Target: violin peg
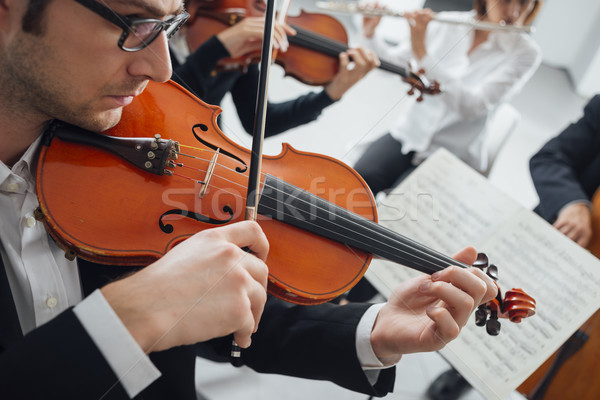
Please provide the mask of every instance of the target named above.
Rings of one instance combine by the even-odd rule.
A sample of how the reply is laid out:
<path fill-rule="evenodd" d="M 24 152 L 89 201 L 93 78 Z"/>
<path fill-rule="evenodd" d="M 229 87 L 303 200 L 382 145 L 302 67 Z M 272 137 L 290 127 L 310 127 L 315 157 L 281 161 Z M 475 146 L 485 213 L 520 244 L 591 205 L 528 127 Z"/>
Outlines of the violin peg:
<path fill-rule="evenodd" d="M 414 95 L 414 89 L 412 88 L 406 93 L 410 96 Z"/>
<path fill-rule="evenodd" d="M 484 305 L 480 305 L 475 313 L 475 324 L 480 327 L 486 325 L 488 314 L 486 310 L 486 306 Z"/>
<path fill-rule="evenodd" d="M 423 97 L 421 93 L 416 100 L 417 102 L 421 102 L 423 101 Z"/>
<path fill-rule="evenodd" d="M 489 259 L 485 253 L 478 253 L 476 261 L 473 264 L 473 266 L 482 270 L 487 267 L 488 267 L 489 263 Z"/>
<path fill-rule="evenodd" d="M 501 325 L 498 319 L 492 316 L 487 322 L 486 325 L 486 330 L 488 334 L 492 336 L 496 336 L 500 333 Z"/>
<path fill-rule="evenodd" d="M 489 277 L 495 281 L 499 280 L 498 279 L 498 268 L 493 264 L 487 268 L 486 273 Z"/>

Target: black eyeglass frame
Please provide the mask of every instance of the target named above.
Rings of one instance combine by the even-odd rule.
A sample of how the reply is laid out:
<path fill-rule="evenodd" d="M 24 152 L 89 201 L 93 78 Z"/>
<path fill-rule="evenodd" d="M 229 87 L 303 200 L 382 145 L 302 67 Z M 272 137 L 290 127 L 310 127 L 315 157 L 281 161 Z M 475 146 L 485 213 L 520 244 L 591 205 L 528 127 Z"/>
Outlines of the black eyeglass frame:
<path fill-rule="evenodd" d="M 170 39 L 189 18 L 191 16 L 185 11 L 165 21 L 157 19 L 149 18 L 143 19 L 131 18 L 117 13 L 108 7 L 95 0 L 74 0 L 78 3 L 102 17 L 122 29 L 123 31 L 118 43 L 119 48 L 124 51 L 131 52 L 139 51 L 151 44 L 163 30 L 167 33 L 167 39 Z M 141 39 L 140 45 L 134 48 L 124 47 L 125 40 L 135 31 L 135 26 L 148 23 L 156 23 L 155 31 L 156 33 L 147 40 Z"/>

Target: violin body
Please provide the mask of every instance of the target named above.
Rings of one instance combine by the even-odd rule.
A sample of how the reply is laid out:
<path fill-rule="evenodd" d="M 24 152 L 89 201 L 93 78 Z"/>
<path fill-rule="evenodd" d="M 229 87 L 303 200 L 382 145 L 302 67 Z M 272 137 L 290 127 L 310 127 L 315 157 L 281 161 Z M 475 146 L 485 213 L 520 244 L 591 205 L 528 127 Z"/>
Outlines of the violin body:
<path fill-rule="evenodd" d="M 285 21 L 296 30 L 296 35 L 288 36 L 289 46 L 287 52 L 272 51 L 275 62 L 283 67 L 285 74 L 309 85 L 322 86 L 332 81 L 339 69 L 339 54 L 348 50 L 348 36 L 343 24 L 330 15 L 302 11 L 298 16 L 285 15 Z M 265 7 L 261 0 L 220 0 L 210 1 L 206 0 L 199 3 L 192 3 L 189 12 L 193 16 L 186 25 L 186 36 L 189 48 L 194 51 L 212 36 L 237 23 L 245 17 L 264 15 Z M 398 75 L 411 86 L 407 94 L 412 95 L 418 92 L 417 101 L 423 101 L 423 94 L 439 94 L 441 90 L 438 82 L 428 80 L 423 71 L 413 71 L 386 61 L 381 60 L 378 68 Z M 257 50 L 241 57 L 222 59 L 217 65 L 218 70 L 234 70 L 245 71 L 249 64 L 260 62 L 260 50 L 257 46 Z"/>
<path fill-rule="evenodd" d="M 228 139 L 217 126 L 216 118 L 221 110 L 216 106 L 209 106 L 172 81 L 164 84 L 150 82 L 145 91 L 124 108 L 120 124 L 102 133 L 89 132 L 56 120 L 45 133 L 37 167 L 36 186 L 40 208 L 35 213 L 67 255 L 116 266 L 148 264 L 159 258 L 180 242 L 202 230 L 242 220 L 251 213 L 262 227 L 271 246 L 266 262 L 269 267 L 268 292 L 291 303 L 310 305 L 330 301 L 353 287 L 363 276 L 373 255 L 430 274 L 440 271 L 450 265 L 469 266 L 378 224 L 375 201 L 367 185 L 357 172 L 343 163 L 328 156 L 299 152 L 287 144 L 278 156 L 265 156 L 257 161 L 263 165 L 258 187 L 250 184 L 249 163 L 251 152 Z M 476 313 L 476 325 L 485 326 L 489 335 L 498 335 L 500 328 L 499 317 L 515 322 L 535 314 L 535 300 L 520 289 L 512 289 L 479 307 Z M 480 254 L 475 265 L 495 280 L 498 268 L 488 263 L 487 255 Z M 258 200 L 249 213 L 247 198 Z"/>
<path fill-rule="evenodd" d="M 339 70 L 339 58 L 337 54 L 323 52 L 304 46 L 301 41 L 297 41 L 294 37 L 289 37 L 290 45 L 286 52 L 277 52 L 276 62 L 283 67 L 286 74 L 305 84 L 319 86 L 324 85 L 332 80 Z M 315 34 L 344 45 L 348 45 L 348 36 L 344 27 L 338 20 L 328 15 L 302 11 L 298 16 L 288 16 L 285 21 L 295 29 Z"/>
<path fill-rule="evenodd" d="M 47 140 L 40 155 L 36 182 L 44 224 L 61 246 L 75 255 L 96 262 L 115 265 L 145 265 L 155 261 L 180 242 L 200 231 L 244 219 L 248 180 L 249 151 L 228 139 L 217 126 L 216 119 L 221 110 L 216 106 L 207 105 L 174 83 L 159 84 L 150 82 L 146 90 L 124 109 L 121 123 L 102 134 L 117 137 L 152 137 L 156 134 L 179 142 L 181 151 L 198 158 L 179 156 L 176 162 L 182 164 L 175 175 L 159 175 L 150 173 L 105 150 L 53 137 Z M 269 268 L 269 292 L 288 301 L 303 304 L 316 304 L 328 301 L 347 291 L 358 282 L 368 267 L 372 255 L 326 238 L 315 239 L 315 234 L 259 214 L 257 220 L 269 239 L 270 249 L 267 261 Z M 375 202 L 365 182 L 352 168 L 328 156 L 300 152 L 286 144 L 278 156 L 264 156 L 262 184 L 267 174 L 276 177 L 373 221 L 377 220 Z M 212 160 L 215 166 L 212 175 L 206 178 Z"/>

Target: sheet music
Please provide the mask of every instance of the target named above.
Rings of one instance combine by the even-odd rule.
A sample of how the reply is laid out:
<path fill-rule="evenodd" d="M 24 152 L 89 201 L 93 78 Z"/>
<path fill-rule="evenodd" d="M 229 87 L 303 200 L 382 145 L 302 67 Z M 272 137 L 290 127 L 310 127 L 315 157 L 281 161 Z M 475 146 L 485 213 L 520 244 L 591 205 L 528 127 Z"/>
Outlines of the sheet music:
<path fill-rule="evenodd" d="M 479 251 L 483 251 L 499 269 L 499 284 L 503 291 L 520 287 L 537 300 L 537 314 L 517 324 L 502 319 L 501 335 L 494 337 L 487 335 L 484 327 L 476 327 L 473 318 L 457 338 L 440 352 L 474 387 L 488 399 L 503 399 L 513 391 L 555 351 L 578 328 L 600 307 L 600 261 L 560 233 L 532 212 L 527 210 L 492 186 L 483 177 L 445 150 L 440 150 L 426 161 L 383 201 L 379 208 L 380 223 L 441 252 L 450 254 L 468 245 L 474 245 Z M 386 261 L 374 260 L 365 276 L 386 296 L 400 282 L 419 273 Z"/>

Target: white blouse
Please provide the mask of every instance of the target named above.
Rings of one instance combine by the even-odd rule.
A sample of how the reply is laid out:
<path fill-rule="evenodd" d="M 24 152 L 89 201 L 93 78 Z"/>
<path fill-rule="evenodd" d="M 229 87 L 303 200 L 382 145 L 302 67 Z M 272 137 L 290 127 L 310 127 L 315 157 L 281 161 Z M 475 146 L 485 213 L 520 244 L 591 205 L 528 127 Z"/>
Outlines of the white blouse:
<path fill-rule="evenodd" d="M 484 151 L 487 124 L 497 107 L 518 92 L 531 77 L 541 62 L 541 50 L 528 34 L 503 31 L 492 31 L 487 40 L 469 54 L 474 37 L 474 29 L 468 26 L 431 21 L 427 29 L 426 40 L 427 55 L 417 65 L 425 70 L 426 78 L 439 82 L 442 93 L 437 95 L 427 95 L 421 103 L 414 103 L 409 111 L 399 117 L 390 130 L 391 135 L 403 144 L 403 152 L 416 151 L 414 163 L 420 162 L 440 147 L 446 148 L 474 168 L 483 171 L 487 166 L 487 155 Z M 375 50 L 381 59 L 400 65 L 406 65 L 414 59 L 409 40 L 394 46 L 388 45 L 376 35 L 365 43 Z M 475 11 L 465 12 L 441 12 L 438 16 L 471 21 L 476 15 Z"/>

